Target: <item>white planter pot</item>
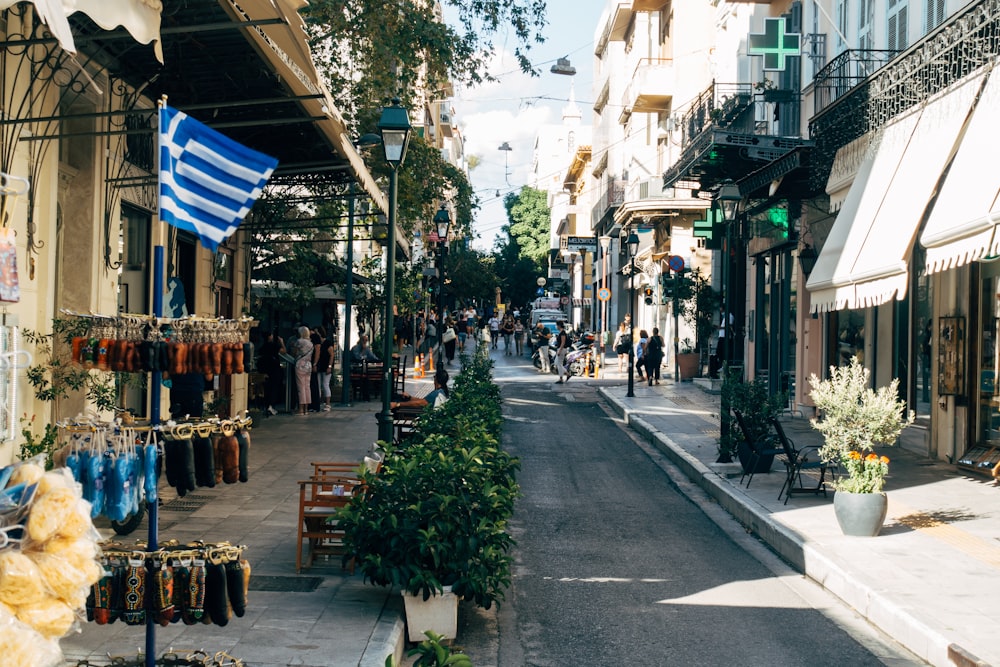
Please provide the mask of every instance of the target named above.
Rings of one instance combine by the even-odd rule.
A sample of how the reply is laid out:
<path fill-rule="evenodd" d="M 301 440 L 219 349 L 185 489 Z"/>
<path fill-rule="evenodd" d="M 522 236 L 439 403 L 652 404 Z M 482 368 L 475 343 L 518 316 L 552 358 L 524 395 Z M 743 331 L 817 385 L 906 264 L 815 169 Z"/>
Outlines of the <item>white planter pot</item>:
<path fill-rule="evenodd" d="M 445 586 L 443 594 L 433 596 L 426 600 L 420 595 L 413 596 L 403 591 L 403 596 L 408 632 L 408 637 L 411 642 L 420 642 L 426 639 L 424 632 L 430 630 L 446 639 L 455 639 L 457 634 L 458 597 L 451 592 L 451 586 Z"/>

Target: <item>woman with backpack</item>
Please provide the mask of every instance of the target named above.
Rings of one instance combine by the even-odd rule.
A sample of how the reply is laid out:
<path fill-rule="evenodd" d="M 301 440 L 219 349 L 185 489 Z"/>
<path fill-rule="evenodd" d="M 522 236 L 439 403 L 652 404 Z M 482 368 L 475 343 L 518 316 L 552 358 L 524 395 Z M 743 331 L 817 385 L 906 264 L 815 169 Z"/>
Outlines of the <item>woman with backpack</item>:
<path fill-rule="evenodd" d="M 664 355 L 664 350 L 665 344 L 663 338 L 659 335 L 659 331 L 658 327 L 654 327 L 652 331 L 652 335 L 647 339 L 643 355 L 648 383 L 651 386 L 655 382 L 658 386 L 660 375 L 660 368 Z"/>

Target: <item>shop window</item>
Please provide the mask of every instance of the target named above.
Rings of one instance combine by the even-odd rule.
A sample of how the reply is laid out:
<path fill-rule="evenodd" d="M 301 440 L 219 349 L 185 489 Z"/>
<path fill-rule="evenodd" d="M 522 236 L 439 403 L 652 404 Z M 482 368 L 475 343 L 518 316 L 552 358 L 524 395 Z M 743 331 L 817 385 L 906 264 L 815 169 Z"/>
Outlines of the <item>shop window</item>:
<path fill-rule="evenodd" d="M 958 465 L 985 474 L 990 474 L 994 466 L 1000 463 L 1000 395 L 996 388 L 997 376 L 1000 371 L 1000 344 L 998 340 L 998 319 L 1000 315 L 1000 262 L 982 263 L 982 278 L 979 308 L 980 320 L 977 364 L 972 367 L 978 370 L 971 387 L 975 395 L 977 441 L 958 459 Z M 942 346 L 942 339 L 934 342 Z M 938 318 L 943 320 L 956 318 Z M 937 355 L 943 354 L 938 350 Z"/>
<path fill-rule="evenodd" d="M 863 366 L 865 362 L 865 312 L 861 310 L 843 310 L 836 313 L 836 336 L 835 349 L 831 350 L 832 356 L 831 363 L 837 366 L 847 366 L 853 357 L 858 357 Z"/>

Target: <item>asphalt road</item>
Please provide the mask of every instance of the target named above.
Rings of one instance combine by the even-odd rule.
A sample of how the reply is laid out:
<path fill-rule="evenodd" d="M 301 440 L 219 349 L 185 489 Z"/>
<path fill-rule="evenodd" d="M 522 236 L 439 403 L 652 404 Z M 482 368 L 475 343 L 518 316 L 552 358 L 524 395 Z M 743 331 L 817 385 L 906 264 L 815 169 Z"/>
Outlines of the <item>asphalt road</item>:
<path fill-rule="evenodd" d="M 564 385 L 553 385 L 518 357 L 507 357 L 495 351 L 497 381 L 504 391 L 505 448 L 522 459 L 519 481 L 522 492 L 511 529 L 517 541 L 513 584 L 499 610 L 485 612 L 463 605 L 459 641 L 478 667 L 729 665 L 840 665 L 920 664 L 783 563 L 684 479 L 655 451 L 633 438 L 601 403 L 593 380 L 576 378 Z"/>

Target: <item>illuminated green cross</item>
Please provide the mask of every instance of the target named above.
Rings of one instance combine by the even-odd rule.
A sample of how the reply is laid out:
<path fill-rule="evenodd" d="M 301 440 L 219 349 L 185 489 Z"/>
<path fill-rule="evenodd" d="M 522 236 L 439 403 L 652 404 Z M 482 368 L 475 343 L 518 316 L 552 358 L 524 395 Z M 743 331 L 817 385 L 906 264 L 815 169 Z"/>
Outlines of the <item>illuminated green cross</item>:
<path fill-rule="evenodd" d="M 705 209 L 705 220 L 695 220 L 693 224 L 693 236 L 713 239 L 713 230 L 723 222 L 722 211 L 712 206 L 712 208 Z"/>
<path fill-rule="evenodd" d="M 789 56 L 801 56 L 801 35 L 797 33 L 785 33 L 785 18 L 765 18 L 764 33 L 750 33 L 749 38 L 749 46 L 748 51 L 750 55 L 764 55 L 763 67 L 764 71 L 785 71 L 785 58 Z"/>

